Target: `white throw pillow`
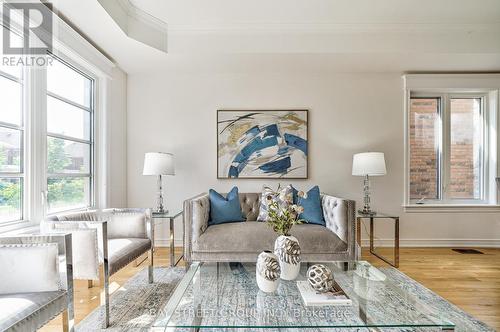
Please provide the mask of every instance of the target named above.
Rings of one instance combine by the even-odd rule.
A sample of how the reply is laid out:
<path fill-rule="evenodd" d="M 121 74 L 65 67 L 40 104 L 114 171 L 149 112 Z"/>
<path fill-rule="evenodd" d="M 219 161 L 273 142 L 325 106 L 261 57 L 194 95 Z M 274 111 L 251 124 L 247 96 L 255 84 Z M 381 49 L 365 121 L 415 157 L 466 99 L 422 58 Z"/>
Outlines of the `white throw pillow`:
<path fill-rule="evenodd" d="M 278 202 L 279 207 L 285 207 L 290 204 L 283 198 L 293 196 L 293 189 L 291 185 L 282 188 L 277 192 L 270 188 L 266 186 L 263 187 L 262 192 L 259 211 L 259 215 L 257 219 L 259 221 L 267 221 L 268 217 L 268 207 L 269 203 L 268 198 L 271 194 L 273 202 Z"/>
<path fill-rule="evenodd" d="M 141 212 L 113 212 L 109 221 L 108 222 L 108 238 L 146 238 L 146 223 L 145 214 Z"/>
<path fill-rule="evenodd" d="M 0 273 L 0 294 L 27 293 L 49 291 L 56 291 L 60 289 L 60 280 L 58 258 L 58 247 L 56 243 L 47 243 L 45 244 L 30 244 L 8 245 L 0 245 L 0 264 L 2 267 L 2 273 Z"/>

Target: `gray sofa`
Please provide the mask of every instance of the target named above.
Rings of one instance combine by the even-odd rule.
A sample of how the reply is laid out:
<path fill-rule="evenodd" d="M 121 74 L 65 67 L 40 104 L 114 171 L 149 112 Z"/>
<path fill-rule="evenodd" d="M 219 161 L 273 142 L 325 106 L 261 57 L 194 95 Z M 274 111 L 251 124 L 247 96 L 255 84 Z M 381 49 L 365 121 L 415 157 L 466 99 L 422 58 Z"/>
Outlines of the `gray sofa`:
<path fill-rule="evenodd" d="M 256 261 L 258 254 L 264 250 L 272 250 L 277 236 L 267 223 L 256 221 L 259 212 L 261 193 L 240 193 L 239 197 L 243 213 L 247 221 L 208 226 L 210 211 L 209 197 L 207 193 L 203 193 L 184 202 L 184 256 L 186 261 L 234 261 L 249 262 Z M 357 246 L 355 242 L 355 201 L 344 199 L 322 194 L 321 198 L 326 227 L 320 225 L 306 224 L 293 226 L 291 233 L 299 240 L 302 254 L 302 261 L 328 261 L 333 260 L 348 261 L 357 259 Z"/>

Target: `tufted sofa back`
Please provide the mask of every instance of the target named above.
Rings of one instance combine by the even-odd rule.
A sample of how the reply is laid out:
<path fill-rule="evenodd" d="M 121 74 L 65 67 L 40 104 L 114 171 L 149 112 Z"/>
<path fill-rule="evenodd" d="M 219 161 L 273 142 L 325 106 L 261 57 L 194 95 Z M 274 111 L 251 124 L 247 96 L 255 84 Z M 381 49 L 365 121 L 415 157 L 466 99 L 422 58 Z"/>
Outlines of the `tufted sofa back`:
<path fill-rule="evenodd" d="M 261 193 L 239 193 L 239 198 L 243 215 L 246 217 L 246 221 L 256 221 L 259 214 Z"/>

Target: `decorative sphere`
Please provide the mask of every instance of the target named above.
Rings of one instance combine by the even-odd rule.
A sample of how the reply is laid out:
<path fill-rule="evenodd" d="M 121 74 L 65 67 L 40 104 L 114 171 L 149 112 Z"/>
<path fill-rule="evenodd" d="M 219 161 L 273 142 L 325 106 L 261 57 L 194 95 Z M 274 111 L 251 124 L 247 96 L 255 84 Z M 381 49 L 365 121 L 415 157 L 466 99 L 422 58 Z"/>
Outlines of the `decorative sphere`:
<path fill-rule="evenodd" d="M 307 273 L 307 277 L 309 283 L 315 291 L 322 293 L 330 291 L 334 285 L 334 280 L 333 275 L 330 269 L 326 266 L 322 264 L 316 264 L 309 267 Z"/>

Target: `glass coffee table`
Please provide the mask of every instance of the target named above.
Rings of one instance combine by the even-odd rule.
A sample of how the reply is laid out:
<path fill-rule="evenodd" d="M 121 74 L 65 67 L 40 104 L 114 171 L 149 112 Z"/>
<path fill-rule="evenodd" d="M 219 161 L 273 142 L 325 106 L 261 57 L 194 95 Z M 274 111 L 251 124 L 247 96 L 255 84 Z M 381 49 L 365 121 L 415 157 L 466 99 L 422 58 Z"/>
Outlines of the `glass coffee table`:
<path fill-rule="evenodd" d="M 352 328 L 357 331 L 381 330 L 395 328 L 411 328 L 454 330 L 454 324 L 440 316 L 440 312 L 435 312 L 427 305 L 393 282 L 382 272 L 364 261 L 356 262 L 322 262 L 333 271 L 335 280 L 352 300 L 352 305 L 306 306 L 297 288 L 296 281 L 305 280 L 307 268 L 313 263 L 302 263 L 300 275 L 295 281 L 281 281 L 276 293 L 263 293 L 257 286 L 255 274 L 255 263 L 195 263 L 191 265 L 156 320 L 152 327 L 153 331 L 186 331 L 207 328 L 217 329 L 232 328 L 255 330 L 265 329 L 305 331 L 320 328 Z"/>

